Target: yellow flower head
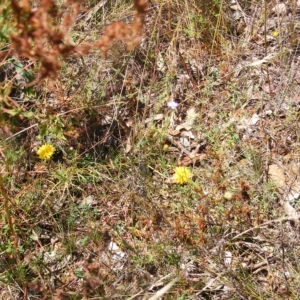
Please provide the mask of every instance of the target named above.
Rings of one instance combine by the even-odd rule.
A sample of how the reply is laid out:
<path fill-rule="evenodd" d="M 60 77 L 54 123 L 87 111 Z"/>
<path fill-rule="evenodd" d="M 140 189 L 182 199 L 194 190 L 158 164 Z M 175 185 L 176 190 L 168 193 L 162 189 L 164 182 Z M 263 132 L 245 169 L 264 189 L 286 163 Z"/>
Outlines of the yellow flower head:
<path fill-rule="evenodd" d="M 167 144 L 166 143 L 163 147 L 163 151 L 166 152 L 169 150 L 169 145 Z"/>
<path fill-rule="evenodd" d="M 40 159 L 47 160 L 49 160 L 53 155 L 55 151 L 55 147 L 53 145 L 49 144 L 45 144 L 43 145 L 38 149 L 37 153 Z"/>
<path fill-rule="evenodd" d="M 175 171 L 174 178 L 176 182 L 176 183 L 181 184 L 185 184 L 189 182 L 192 176 L 192 174 L 189 168 L 185 167 L 178 167 L 174 169 L 176 170 Z"/>

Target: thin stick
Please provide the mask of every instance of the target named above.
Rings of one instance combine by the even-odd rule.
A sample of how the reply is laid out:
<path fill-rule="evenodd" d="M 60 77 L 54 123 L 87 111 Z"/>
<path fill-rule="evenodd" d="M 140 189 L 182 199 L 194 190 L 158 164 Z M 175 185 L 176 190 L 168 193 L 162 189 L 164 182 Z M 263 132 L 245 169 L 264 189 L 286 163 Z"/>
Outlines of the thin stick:
<path fill-rule="evenodd" d="M 151 300 L 156 300 L 160 299 L 163 295 L 167 293 L 178 280 L 178 278 L 175 278 L 165 286 L 156 292 L 156 294 L 150 298 L 148 299 Z"/>
<path fill-rule="evenodd" d="M 7 138 L 4 140 L 9 140 L 18 135 L 21 134 L 21 133 L 26 131 L 36 126 L 38 126 L 38 123 L 36 123 L 22 130 Z"/>
<path fill-rule="evenodd" d="M 132 300 L 138 296 L 146 292 L 149 287 L 145 289 L 144 289 L 136 294 L 129 298 L 128 300 Z M 171 276 L 173 274 L 171 273 L 170 273 L 165 276 L 161 278 L 157 281 L 153 284 L 155 285 L 167 278 Z"/>
<path fill-rule="evenodd" d="M 292 217 L 291 216 L 287 217 L 283 217 L 273 220 L 271 220 L 262 224 L 256 226 L 252 228 L 248 229 L 232 238 L 232 240 L 234 240 L 243 235 L 249 232 L 254 230 L 265 226 L 270 224 L 279 222 L 291 220 L 295 220 L 300 218 L 300 215 L 296 215 Z"/>

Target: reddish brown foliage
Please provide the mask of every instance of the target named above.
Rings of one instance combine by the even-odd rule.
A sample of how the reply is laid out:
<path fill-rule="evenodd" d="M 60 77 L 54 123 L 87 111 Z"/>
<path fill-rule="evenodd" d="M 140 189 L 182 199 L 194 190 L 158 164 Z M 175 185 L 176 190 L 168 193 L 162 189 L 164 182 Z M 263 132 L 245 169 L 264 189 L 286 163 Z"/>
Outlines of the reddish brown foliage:
<path fill-rule="evenodd" d="M 121 40 L 131 47 L 137 44 L 141 36 L 148 3 L 144 0 L 134 0 L 134 5 L 137 12 L 132 23 L 128 24 L 121 22 L 116 22 L 106 27 L 103 32 L 103 36 L 99 40 L 94 43 L 87 43 L 76 45 L 73 43 L 69 35 L 70 29 L 80 11 L 80 2 L 75 0 L 66 0 L 63 7 L 59 8 L 54 0 L 41 0 L 39 7 L 33 7 L 32 1 L 26 0 L 11 0 L 12 8 L 16 22 L 16 26 L 17 32 L 11 36 L 11 48 L 7 51 L 0 52 L 0 57 L 14 56 L 17 55 L 36 60 L 41 62 L 40 76 L 37 80 L 49 77 L 55 77 L 60 69 L 64 59 L 70 55 L 86 55 L 91 49 L 100 49 L 105 54 L 110 44 L 116 40 Z M 61 20 L 60 24 L 57 20 Z"/>

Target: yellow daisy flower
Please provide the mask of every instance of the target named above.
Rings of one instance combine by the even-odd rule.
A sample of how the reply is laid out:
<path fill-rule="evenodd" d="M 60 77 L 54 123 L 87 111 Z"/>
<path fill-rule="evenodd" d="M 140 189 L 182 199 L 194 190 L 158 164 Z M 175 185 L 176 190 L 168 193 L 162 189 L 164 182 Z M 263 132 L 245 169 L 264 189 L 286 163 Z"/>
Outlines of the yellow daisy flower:
<path fill-rule="evenodd" d="M 174 178 L 176 182 L 176 183 L 181 184 L 185 184 L 189 182 L 192 176 L 192 174 L 189 168 L 185 167 L 178 167 L 174 169 L 176 170 L 175 171 Z"/>
<path fill-rule="evenodd" d="M 47 160 L 49 160 L 53 155 L 55 151 L 55 147 L 53 145 L 49 144 L 45 144 L 43 145 L 38 149 L 37 153 L 40 159 Z"/>

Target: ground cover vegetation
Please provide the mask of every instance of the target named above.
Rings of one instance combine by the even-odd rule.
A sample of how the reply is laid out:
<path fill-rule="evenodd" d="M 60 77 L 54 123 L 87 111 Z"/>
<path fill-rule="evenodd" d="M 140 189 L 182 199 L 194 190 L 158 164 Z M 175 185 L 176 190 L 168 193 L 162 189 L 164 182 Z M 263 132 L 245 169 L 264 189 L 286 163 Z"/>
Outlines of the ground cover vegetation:
<path fill-rule="evenodd" d="M 299 158 L 300 53 L 299 49 L 300 1 L 237 1 L 115 0 L 55 1 L 3 0 L 0 7 L 0 299 L 300 299 L 299 201 L 300 197 Z"/>

